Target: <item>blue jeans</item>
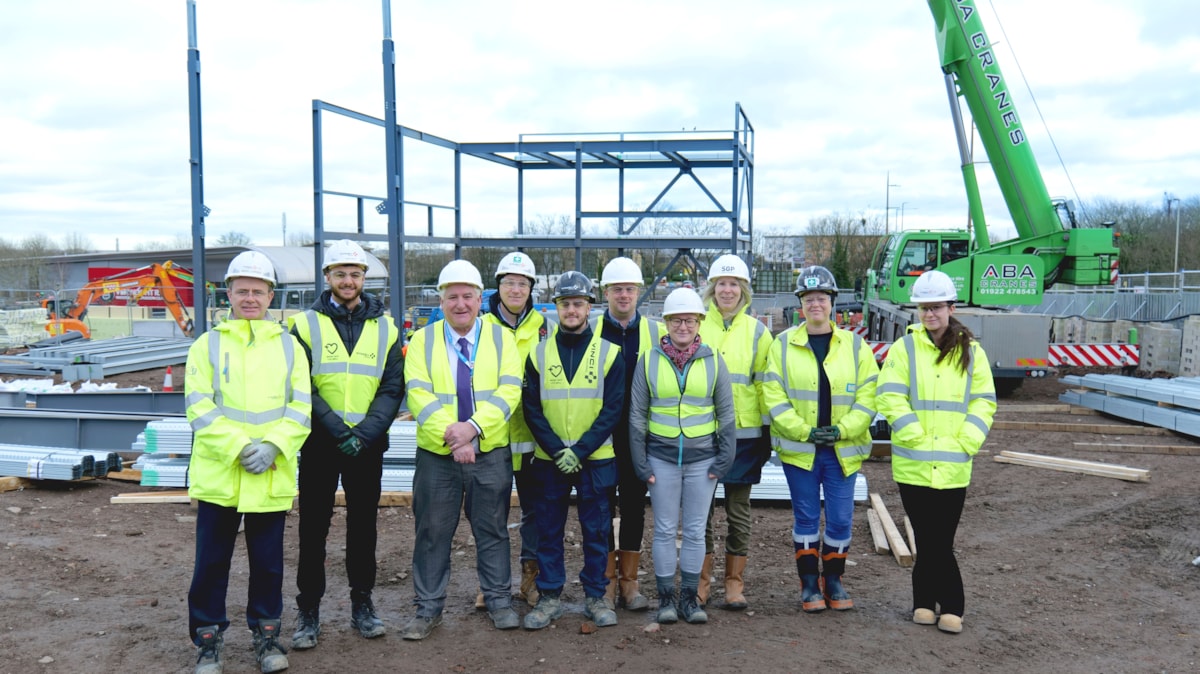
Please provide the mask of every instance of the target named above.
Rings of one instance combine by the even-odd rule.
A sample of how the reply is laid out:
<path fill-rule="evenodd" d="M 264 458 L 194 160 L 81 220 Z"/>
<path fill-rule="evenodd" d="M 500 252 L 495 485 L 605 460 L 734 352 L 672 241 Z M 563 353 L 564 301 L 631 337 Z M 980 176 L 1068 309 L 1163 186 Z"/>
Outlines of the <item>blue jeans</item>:
<path fill-rule="evenodd" d="M 245 537 L 250 570 L 246 611 L 247 623 L 251 630 L 256 629 L 260 620 L 279 619 L 282 613 L 283 545 L 286 511 L 242 514 L 236 508 L 220 506 L 199 500 L 197 511 L 195 565 L 188 597 L 189 621 L 189 637 L 196 644 L 196 628 L 217 625 L 222 633 L 228 626 L 226 602 L 232 557 L 240 523 L 245 519 Z"/>
<path fill-rule="evenodd" d="M 538 488 L 535 504 L 536 521 L 539 532 L 537 555 L 539 574 L 536 580 L 539 591 L 546 593 L 560 593 L 565 585 L 564 530 L 569 510 L 569 498 L 573 486 L 578 496 L 577 507 L 583 541 L 584 564 L 579 576 L 586 597 L 603 597 L 608 583 L 605 577 L 612 523 L 607 492 L 616 484 L 617 472 L 615 459 L 594 460 L 586 459 L 580 472 L 570 476 L 563 474 L 552 461 L 535 459 L 522 468 L 522 472 L 530 470 Z"/>
<path fill-rule="evenodd" d="M 431 618 L 443 612 L 451 569 L 451 543 L 460 518 L 460 511 L 464 510 L 476 542 L 476 561 L 479 584 L 490 611 L 510 606 L 511 572 L 510 549 L 507 525 L 513 481 L 511 455 L 508 446 L 477 454 L 475 464 L 458 464 L 450 457 L 418 448 L 413 484 L 413 507 L 416 535 L 413 553 L 413 583 L 418 616 Z"/>
<path fill-rule="evenodd" d="M 787 463 L 783 465 L 791 497 L 794 518 L 793 537 L 796 544 L 812 547 L 821 540 L 819 533 L 821 513 L 821 501 L 819 489 L 823 486 L 825 499 L 825 545 L 835 548 L 846 548 L 851 540 L 851 529 L 854 505 L 853 497 L 857 472 L 845 477 L 833 449 L 821 448 L 816 453 L 815 459 L 811 470 L 805 470 Z"/>
<path fill-rule="evenodd" d="M 654 529 L 652 547 L 654 568 L 656 577 L 674 577 L 676 568 L 676 532 L 682 526 L 683 540 L 678 555 L 678 565 L 681 572 L 699 574 L 702 568 L 705 551 L 705 535 L 708 513 L 715 493 L 716 479 L 708 477 L 713 458 L 679 465 L 650 456 L 649 462 L 655 481 L 649 488 L 654 517 Z"/>

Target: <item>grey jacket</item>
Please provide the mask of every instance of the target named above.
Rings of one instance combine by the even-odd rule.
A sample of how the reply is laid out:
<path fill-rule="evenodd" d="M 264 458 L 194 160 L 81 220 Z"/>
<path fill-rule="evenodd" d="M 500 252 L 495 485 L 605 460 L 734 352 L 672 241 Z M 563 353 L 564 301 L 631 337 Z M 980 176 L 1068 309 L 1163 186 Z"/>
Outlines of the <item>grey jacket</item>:
<path fill-rule="evenodd" d="M 630 394 L 630 448 L 633 465 L 639 479 L 646 481 L 652 474 L 648 458 L 650 456 L 679 465 L 715 458 L 710 472 L 718 478 L 722 478 L 732 465 L 736 448 L 736 420 L 730 376 L 723 359 L 708 346 L 702 343 L 688 363 L 709 359 L 716 359 L 716 373 L 713 397 L 717 421 L 717 431 L 711 435 L 689 438 L 682 434 L 677 438 L 668 438 L 651 434 L 648 429 L 650 402 L 650 391 L 645 362 L 648 352 L 640 357 L 633 372 L 626 373 L 632 383 Z M 660 344 L 653 347 L 665 356 Z"/>

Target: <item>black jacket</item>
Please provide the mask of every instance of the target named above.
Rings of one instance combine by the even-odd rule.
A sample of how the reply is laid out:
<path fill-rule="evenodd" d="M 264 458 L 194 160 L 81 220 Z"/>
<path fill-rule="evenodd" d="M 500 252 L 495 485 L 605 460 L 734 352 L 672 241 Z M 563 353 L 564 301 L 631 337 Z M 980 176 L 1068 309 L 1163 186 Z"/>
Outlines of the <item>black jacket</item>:
<path fill-rule="evenodd" d="M 337 439 L 348 433 L 356 434 L 370 449 L 383 453 L 388 447 L 387 432 L 396 416 L 405 394 L 403 357 L 401 340 L 397 340 L 388 352 L 381 382 L 364 420 L 351 429 L 318 394 L 314 384 L 312 400 L 312 430 L 302 449 L 321 448 L 336 444 Z M 331 291 L 325 290 L 309 309 L 330 317 L 348 353 L 352 353 L 367 320 L 374 318 L 391 319 L 384 316 L 385 306 L 381 300 L 365 292 L 353 312 L 331 302 Z M 291 331 L 299 340 L 311 365 L 311 346 L 302 340 L 294 326 Z"/>
<path fill-rule="evenodd" d="M 621 352 L 625 373 L 623 392 L 621 417 L 627 419 L 629 415 L 630 390 L 639 357 L 639 350 L 641 321 L 648 320 L 638 312 L 626 327 L 622 327 L 606 309 L 601 320 L 601 334 L 604 339 L 621 347 Z M 629 425 L 621 422 L 613 431 L 614 445 L 627 452 L 629 440 Z"/>

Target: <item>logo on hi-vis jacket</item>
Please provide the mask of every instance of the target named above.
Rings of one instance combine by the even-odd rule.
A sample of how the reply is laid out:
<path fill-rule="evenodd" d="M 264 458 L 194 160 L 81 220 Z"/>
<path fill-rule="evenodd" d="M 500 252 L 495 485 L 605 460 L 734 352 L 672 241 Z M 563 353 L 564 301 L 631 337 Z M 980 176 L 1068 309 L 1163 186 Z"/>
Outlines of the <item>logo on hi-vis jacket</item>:
<path fill-rule="evenodd" d="M 979 294 L 984 295 L 1014 295 L 1037 294 L 1040 290 L 1041 281 L 1030 264 L 993 264 L 987 266 L 980 278 L 979 285 Z"/>

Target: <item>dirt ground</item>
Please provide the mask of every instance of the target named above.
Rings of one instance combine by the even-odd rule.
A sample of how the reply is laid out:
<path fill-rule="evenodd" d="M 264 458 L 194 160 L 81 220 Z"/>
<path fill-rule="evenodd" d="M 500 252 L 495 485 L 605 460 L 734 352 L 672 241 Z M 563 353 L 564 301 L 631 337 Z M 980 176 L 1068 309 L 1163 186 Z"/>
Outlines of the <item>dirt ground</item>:
<path fill-rule="evenodd" d="M 498 632 L 471 606 L 477 585 L 468 525 L 458 529 L 446 621 L 424 642 L 402 642 L 397 633 L 413 612 L 411 579 L 412 513 L 407 507 L 384 508 L 380 515 L 378 610 L 392 633 L 370 642 L 351 632 L 343 563 L 344 518 L 338 511 L 330 541 L 329 592 L 322 608 L 323 632 L 318 649 L 290 654 L 291 672 L 410 670 L 438 672 L 761 671 L 895 672 L 928 671 L 1033 672 L 1192 672 L 1200 670 L 1200 570 L 1189 563 L 1200 551 L 1200 502 L 1197 498 L 1197 457 L 1096 453 L 1073 450 L 1073 442 L 1192 444 L 1188 438 L 1121 435 L 1124 422 L 1100 416 L 1005 412 L 1014 403 L 1055 402 L 1064 385 L 1052 379 L 1028 385 L 1002 403 L 998 419 L 1073 422 L 1096 426 L 1093 433 L 994 431 L 978 459 L 956 545 L 968 595 L 964 633 L 953 636 L 910 623 L 910 570 L 872 552 L 864 505 L 858 505 L 847 586 L 857 606 L 851 612 L 802 613 L 790 539 L 791 511 L 784 505 L 756 504 L 753 548 L 747 573 L 747 612 L 710 609 L 708 625 L 675 624 L 647 632 L 654 614 L 619 611 L 620 625 L 581 635 L 583 596 L 577 581 L 565 590 L 571 609 L 550 630 Z M 195 652 L 187 638 L 186 597 L 193 556 L 194 507 L 186 505 L 110 505 L 110 496 L 144 487 L 103 478 L 89 483 L 35 485 L 0 495 L 0 608 L 0 672 L 190 672 Z M 996 463 L 991 459 L 1004 448 L 1150 468 L 1151 482 L 1137 483 Z M 256 672 L 243 613 L 247 574 L 244 547 L 238 545 L 229 595 L 231 626 L 226 638 L 227 672 Z M 888 463 L 874 460 L 863 467 L 871 491 L 880 493 L 897 521 L 903 514 Z M 297 517 L 287 518 L 284 632 L 292 632 Z M 569 527 L 568 579 L 574 579 L 580 567 L 578 526 Z M 643 559 L 644 591 L 653 598 L 651 559 Z M 158 389 L 162 372 L 144 375 Z M 724 598 L 718 581 L 711 606 Z"/>

